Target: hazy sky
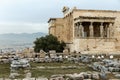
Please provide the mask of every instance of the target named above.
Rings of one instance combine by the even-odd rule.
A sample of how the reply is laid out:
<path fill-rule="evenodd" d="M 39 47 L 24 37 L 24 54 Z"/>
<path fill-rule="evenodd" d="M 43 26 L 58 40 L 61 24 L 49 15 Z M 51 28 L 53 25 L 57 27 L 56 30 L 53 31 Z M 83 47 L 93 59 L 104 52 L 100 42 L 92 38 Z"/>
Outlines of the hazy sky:
<path fill-rule="evenodd" d="M 71 8 L 75 6 L 80 9 L 88 9 L 111 10 L 119 10 L 120 12 L 120 0 L 0 0 L 0 34 L 7 33 L 27 33 L 42 32 L 47 33 L 48 31 L 48 26 L 47 22 L 50 17 L 63 17 L 62 10 L 63 6 L 67 6 Z"/>

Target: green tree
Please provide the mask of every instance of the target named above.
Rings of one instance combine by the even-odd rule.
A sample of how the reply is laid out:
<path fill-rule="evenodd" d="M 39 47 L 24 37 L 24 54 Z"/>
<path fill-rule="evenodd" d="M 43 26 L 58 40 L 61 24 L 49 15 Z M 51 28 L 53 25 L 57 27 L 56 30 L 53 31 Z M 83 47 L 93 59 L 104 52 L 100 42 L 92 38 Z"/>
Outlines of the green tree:
<path fill-rule="evenodd" d="M 47 35 L 44 37 L 37 38 L 34 42 L 35 46 L 34 45 L 34 50 L 35 52 L 39 52 L 41 49 L 47 52 L 50 50 L 56 50 L 58 52 L 62 52 L 63 51 L 65 46 L 66 46 L 64 42 L 63 41 L 59 42 L 61 41 L 58 41 L 57 37 L 54 36 L 50 34 L 51 35 Z"/>

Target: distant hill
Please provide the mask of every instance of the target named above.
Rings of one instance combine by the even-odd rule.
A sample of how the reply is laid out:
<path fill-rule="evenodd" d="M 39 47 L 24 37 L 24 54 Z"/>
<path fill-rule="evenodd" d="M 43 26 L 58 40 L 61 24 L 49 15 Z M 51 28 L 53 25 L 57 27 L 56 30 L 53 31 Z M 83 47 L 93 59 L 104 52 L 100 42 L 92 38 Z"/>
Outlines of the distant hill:
<path fill-rule="evenodd" d="M 30 33 L 32 34 L 27 33 L 15 34 L 16 33 L 4 34 L 0 34 L 0 48 L 13 47 L 17 47 L 15 46 L 19 47 L 20 46 L 33 45 L 33 43 L 35 40 L 35 39 L 40 37 L 43 36 L 47 35 L 47 33 L 37 32 L 39 33 Z"/>

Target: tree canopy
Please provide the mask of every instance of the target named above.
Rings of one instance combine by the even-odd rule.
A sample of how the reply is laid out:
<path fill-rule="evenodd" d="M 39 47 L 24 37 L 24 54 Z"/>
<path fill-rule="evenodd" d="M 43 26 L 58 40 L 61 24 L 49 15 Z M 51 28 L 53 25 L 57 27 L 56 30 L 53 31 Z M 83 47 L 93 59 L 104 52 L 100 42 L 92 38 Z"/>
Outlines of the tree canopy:
<path fill-rule="evenodd" d="M 36 38 L 36 40 L 34 42 L 35 46 L 34 47 L 34 51 L 36 52 L 40 52 L 40 50 L 43 50 L 47 52 L 50 50 L 56 50 L 56 52 L 62 52 L 63 51 L 65 46 L 66 46 L 64 42 L 62 41 L 60 41 L 62 42 L 58 41 L 57 37 L 54 36 L 50 34 L 51 35 L 47 35 L 44 37 Z"/>

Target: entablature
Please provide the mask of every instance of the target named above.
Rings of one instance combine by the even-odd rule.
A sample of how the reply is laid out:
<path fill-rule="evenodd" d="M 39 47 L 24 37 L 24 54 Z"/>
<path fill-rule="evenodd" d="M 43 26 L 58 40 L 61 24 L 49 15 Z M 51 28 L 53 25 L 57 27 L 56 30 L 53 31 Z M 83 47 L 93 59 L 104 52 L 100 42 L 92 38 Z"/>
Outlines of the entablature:
<path fill-rule="evenodd" d="M 117 17 L 96 17 L 84 16 L 80 16 L 76 18 L 74 18 L 74 21 L 75 23 L 80 22 L 109 22 L 114 23 L 116 18 Z"/>

